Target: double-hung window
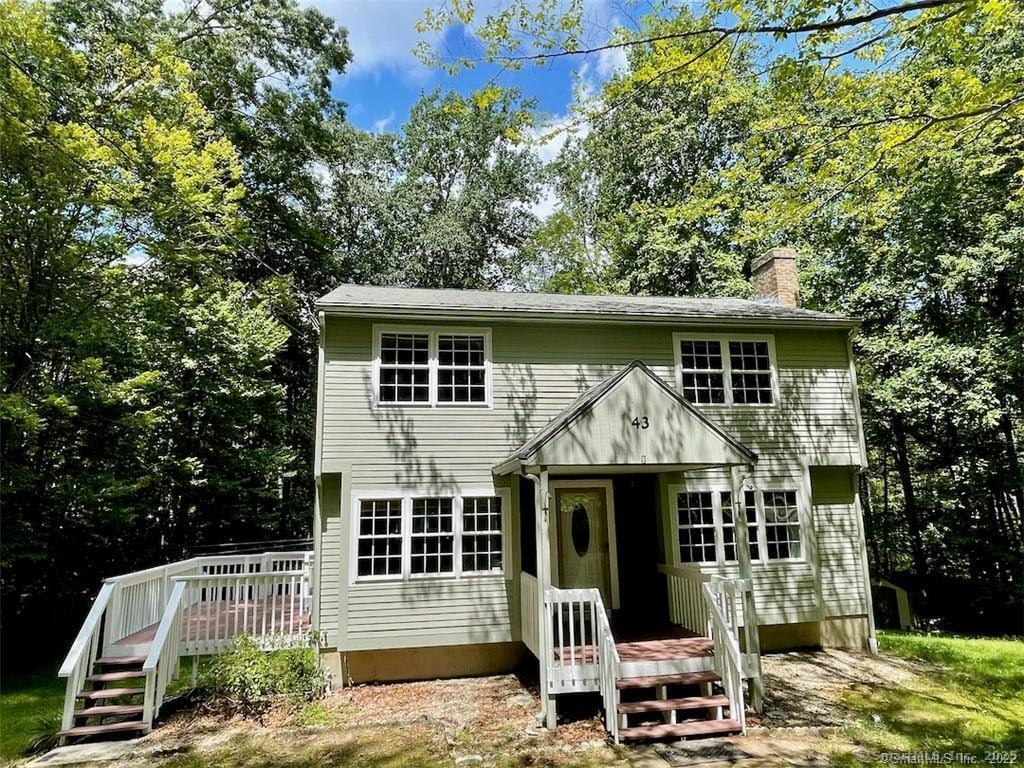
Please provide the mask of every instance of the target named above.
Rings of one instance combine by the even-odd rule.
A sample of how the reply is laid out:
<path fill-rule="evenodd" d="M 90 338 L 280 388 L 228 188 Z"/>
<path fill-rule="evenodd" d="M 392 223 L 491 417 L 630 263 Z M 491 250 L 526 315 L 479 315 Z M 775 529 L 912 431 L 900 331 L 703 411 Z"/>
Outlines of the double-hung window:
<path fill-rule="evenodd" d="M 708 337 L 694 337 L 675 333 L 677 382 L 682 395 L 691 403 L 713 405 L 772 405 L 776 400 L 773 347 L 770 338 Z"/>
<path fill-rule="evenodd" d="M 481 404 L 486 402 L 487 370 L 485 351 L 485 339 L 484 335 L 468 334 L 439 334 L 438 339 L 438 363 L 437 402 L 442 403 L 468 403 Z"/>
<path fill-rule="evenodd" d="M 483 493 L 449 496 L 406 495 L 386 498 L 362 498 L 355 496 L 354 507 L 358 512 L 355 534 L 354 578 L 359 579 L 478 576 L 503 572 L 504 560 L 503 516 L 508 500 L 508 490 L 500 490 L 495 496 Z"/>
<path fill-rule="evenodd" d="M 410 570 L 413 575 L 431 575 L 450 574 L 454 572 L 454 556 L 455 542 L 452 498 L 412 498 L 411 535 L 411 563 Z"/>
<path fill-rule="evenodd" d="M 486 329 L 471 329 L 453 328 L 442 330 L 395 328 L 376 328 L 374 336 L 374 387 L 376 404 L 383 406 L 407 405 L 431 407 L 474 406 L 489 406 L 491 398 L 490 332 Z"/>
<path fill-rule="evenodd" d="M 385 498 L 383 499 L 362 499 L 359 508 L 357 563 L 357 574 L 362 577 L 402 575 L 402 553 L 403 539 L 402 534 L 403 500 L 399 498 Z"/>
<path fill-rule="evenodd" d="M 799 559 L 802 555 L 800 521 L 797 503 L 796 492 L 792 490 L 762 491 L 764 519 L 764 535 L 768 560 Z"/>
<path fill-rule="evenodd" d="M 502 500 L 500 496 L 490 497 L 465 497 L 462 501 L 462 573 L 477 573 L 501 571 L 503 554 L 502 539 Z"/>
<path fill-rule="evenodd" d="M 725 562 L 734 562 L 738 561 L 736 543 L 736 529 L 731 491 L 722 491 L 721 496 L 722 526 L 724 557 Z M 751 561 L 760 561 L 760 554 L 757 510 L 755 496 L 753 491 L 745 491 L 744 496 L 744 513 L 747 521 L 748 541 Z"/>
<path fill-rule="evenodd" d="M 680 488 L 673 489 L 677 518 L 677 545 L 680 564 L 734 564 L 738 559 L 738 544 L 732 492 L 727 490 L 691 490 Z M 748 541 L 751 562 L 768 562 L 780 560 L 800 560 L 803 554 L 801 519 L 797 490 L 746 490 L 743 495 L 743 513 L 747 521 Z"/>
<path fill-rule="evenodd" d="M 712 492 L 684 492 L 677 494 L 677 508 L 680 561 L 686 563 L 716 563 L 716 527 Z"/>
<path fill-rule="evenodd" d="M 413 333 L 381 333 L 379 341 L 378 400 L 382 403 L 412 403 L 427 404 L 430 400 L 430 338 L 429 334 Z"/>

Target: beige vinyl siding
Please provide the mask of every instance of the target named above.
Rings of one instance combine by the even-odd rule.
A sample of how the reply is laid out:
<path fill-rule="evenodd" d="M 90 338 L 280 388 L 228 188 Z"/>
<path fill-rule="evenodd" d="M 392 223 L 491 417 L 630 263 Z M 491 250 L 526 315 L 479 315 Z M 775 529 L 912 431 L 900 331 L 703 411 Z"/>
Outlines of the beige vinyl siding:
<path fill-rule="evenodd" d="M 868 608 L 863 567 L 863 542 L 858 524 L 853 473 L 843 468 L 813 468 L 811 475 L 814 498 L 814 515 L 819 535 L 823 609 L 825 617 L 866 614 Z"/>
<path fill-rule="evenodd" d="M 342 476 L 337 473 L 323 476 L 321 488 L 321 501 L 320 530 L 313 535 L 319 535 L 319 546 L 317 552 L 318 592 L 320 624 L 319 628 L 327 647 L 336 647 L 339 641 L 338 624 L 343 585 L 341 549 L 343 539 L 341 510 Z"/>
<path fill-rule="evenodd" d="M 326 318 L 322 457 L 326 467 L 351 463 L 350 488 L 338 498 L 339 518 L 325 515 L 322 523 L 321 622 L 331 644 L 343 649 L 405 647 L 508 640 L 519 636 L 516 618 L 519 529 L 507 529 L 506 579 L 468 586 L 438 579 L 436 591 L 403 582 L 350 583 L 350 493 L 396 491 L 449 495 L 494 483 L 491 468 L 534 434 L 580 394 L 638 358 L 675 388 L 673 333 L 686 333 L 686 326 L 544 322 L 491 324 L 493 407 L 372 407 L 372 337 L 374 324 L 410 326 L 410 322 L 330 317 Z M 739 332 L 774 335 L 781 399 L 775 406 L 706 407 L 702 412 L 759 455 L 758 467 L 789 466 L 803 458 L 809 464 L 859 464 L 859 447 L 844 331 L 772 331 L 751 326 Z M 764 622 L 802 621 L 819 616 L 813 573 L 807 564 L 772 565 L 755 579 Z M 459 328 L 460 323 L 429 323 L 424 329 Z M 517 520 L 514 482 L 511 521 Z M 479 320 L 464 325 L 480 328 Z"/>
<path fill-rule="evenodd" d="M 511 641 L 510 592 L 502 575 L 454 579 L 415 579 L 403 582 L 357 583 L 349 587 L 348 604 L 349 628 L 345 648 L 353 650 Z"/>
<path fill-rule="evenodd" d="M 323 458 L 356 462 L 360 485 L 443 488 L 489 481 L 491 467 L 535 433 L 577 396 L 634 359 L 641 359 L 669 383 L 675 384 L 672 333 L 685 328 L 620 325 L 592 326 L 566 323 L 506 324 L 492 326 L 494 408 L 372 407 L 372 320 L 328 318 L 326 353 Z M 705 407 L 704 413 L 765 459 L 772 455 L 805 456 L 811 464 L 857 463 L 859 447 L 843 333 L 811 332 L 775 334 L 781 395 L 778 406 Z"/>

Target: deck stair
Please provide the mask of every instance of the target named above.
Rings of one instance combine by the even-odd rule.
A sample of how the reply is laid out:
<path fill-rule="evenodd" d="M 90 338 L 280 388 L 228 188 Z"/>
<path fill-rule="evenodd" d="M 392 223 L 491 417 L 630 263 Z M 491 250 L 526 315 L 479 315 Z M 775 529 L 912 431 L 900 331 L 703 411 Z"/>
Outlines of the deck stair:
<path fill-rule="evenodd" d="M 182 658 L 224 652 L 243 634 L 252 637 L 264 650 L 308 644 L 311 618 L 312 551 L 290 551 L 253 554 L 202 556 L 109 578 L 103 583 L 58 673 L 67 682 L 60 734 L 62 742 L 148 733 L 159 716 L 169 686 L 179 677 Z"/>
<path fill-rule="evenodd" d="M 146 656 L 104 657 L 94 662 L 93 673 L 84 678 L 89 687 L 79 692 L 76 697 L 81 706 L 75 709 L 73 715 L 73 725 L 60 731 L 58 735 L 66 741 L 79 741 L 92 738 L 108 739 L 119 736 L 134 736 L 149 732 L 150 726 L 144 719 L 144 704 L 146 672 L 142 671 Z"/>
<path fill-rule="evenodd" d="M 619 738 L 626 741 L 666 739 L 701 738 L 741 733 L 743 729 L 741 716 L 732 712 L 732 703 L 722 688 L 720 675 L 713 669 L 713 645 L 708 638 L 688 637 L 616 644 L 620 659 L 620 671 L 615 683 Z"/>

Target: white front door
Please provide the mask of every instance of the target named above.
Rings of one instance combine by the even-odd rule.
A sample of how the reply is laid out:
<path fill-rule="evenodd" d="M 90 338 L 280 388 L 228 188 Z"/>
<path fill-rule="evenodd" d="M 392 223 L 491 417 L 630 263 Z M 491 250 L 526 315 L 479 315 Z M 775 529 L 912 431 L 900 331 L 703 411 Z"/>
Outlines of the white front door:
<path fill-rule="evenodd" d="M 607 481 L 557 481 L 553 482 L 556 536 L 557 542 L 556 585 L 565 589 L 597 587 L 600 591 L 607 608 L 618 608 L 617 569 L 615 560 L 614 531 L 614 517 L 611 498 L 611 483 Z"/>

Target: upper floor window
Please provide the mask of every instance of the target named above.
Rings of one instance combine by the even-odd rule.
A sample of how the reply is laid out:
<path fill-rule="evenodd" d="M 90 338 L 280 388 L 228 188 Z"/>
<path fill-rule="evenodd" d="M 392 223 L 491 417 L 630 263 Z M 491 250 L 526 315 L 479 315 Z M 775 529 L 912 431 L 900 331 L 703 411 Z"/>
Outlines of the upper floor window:
<path fill-rule="evenodd" d="M 447 329 L 443 330 L 378 328 L 375 332 L 374 367 L 375 402 L 379 405 L 454 406 L 486 406 L 490 404 L 491 390 L 490 331 L 485 329 Z"/>
<path fill-rule="evenodd" d="M 770 338 L 691 337 L 675 333 L 677 373 L 677 383 L 682 394 L 690 402 L 698 404 L 746 404 L 769 405 L 775 402 L 774 353 Z"/>

